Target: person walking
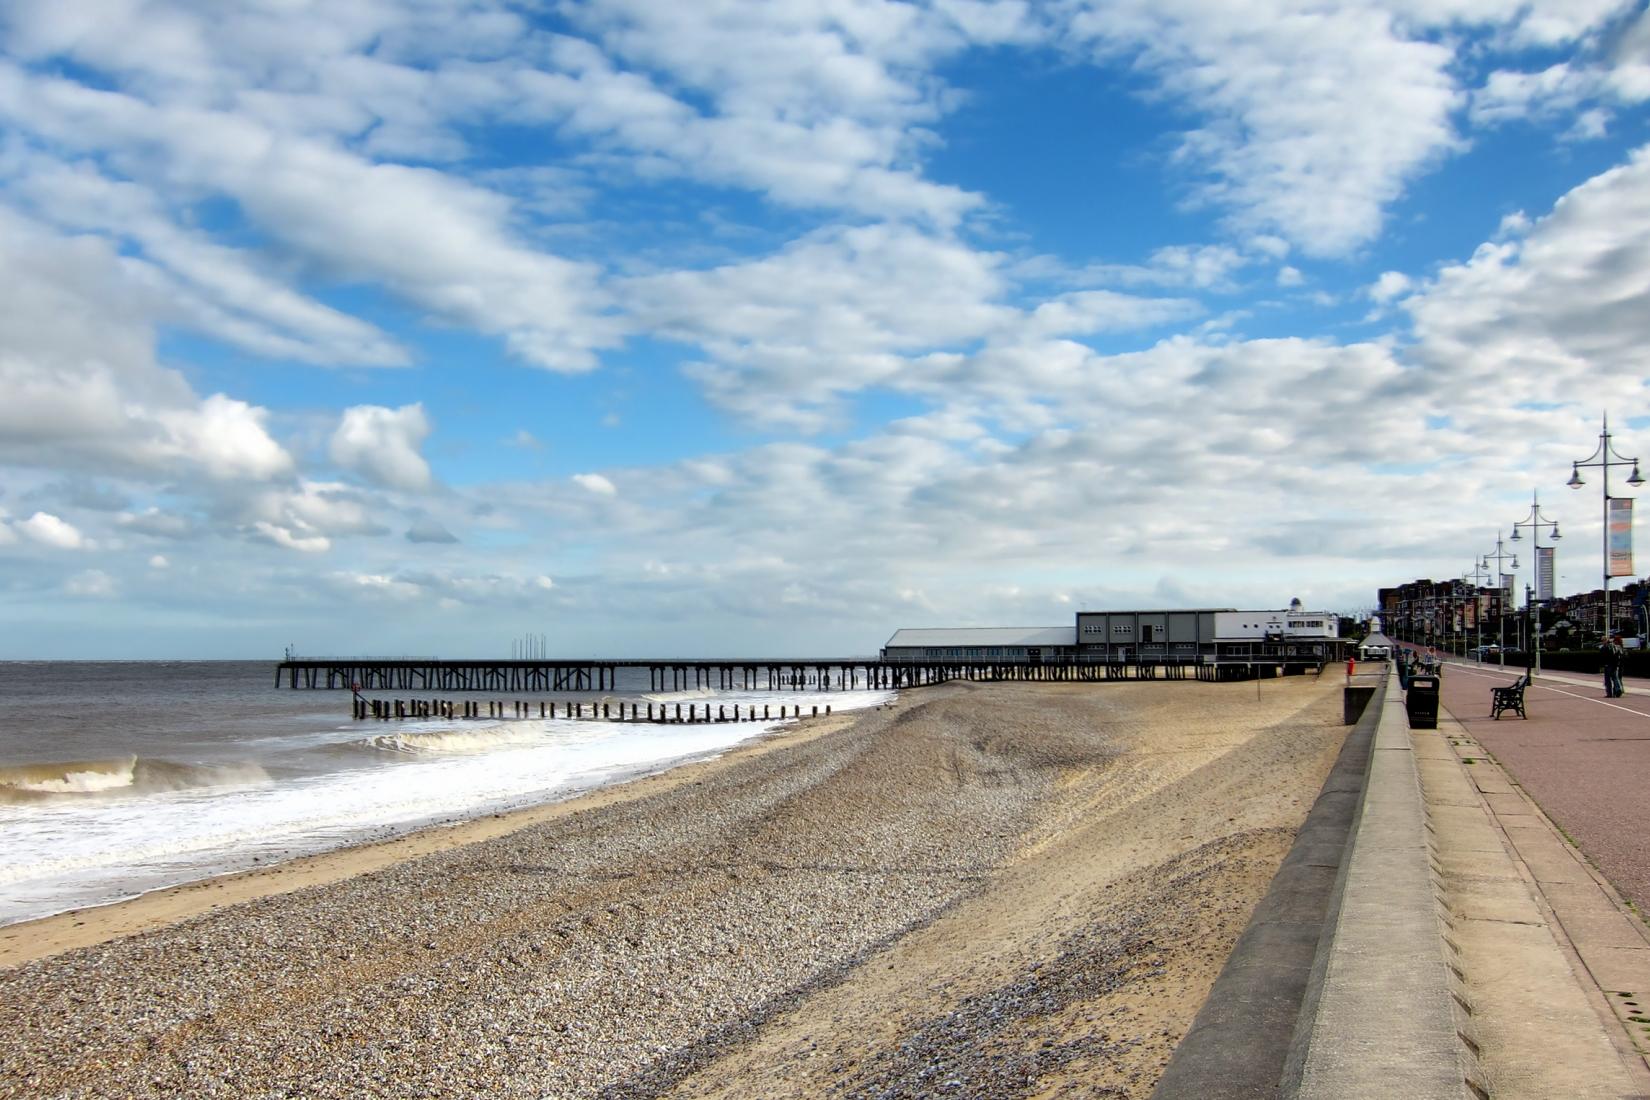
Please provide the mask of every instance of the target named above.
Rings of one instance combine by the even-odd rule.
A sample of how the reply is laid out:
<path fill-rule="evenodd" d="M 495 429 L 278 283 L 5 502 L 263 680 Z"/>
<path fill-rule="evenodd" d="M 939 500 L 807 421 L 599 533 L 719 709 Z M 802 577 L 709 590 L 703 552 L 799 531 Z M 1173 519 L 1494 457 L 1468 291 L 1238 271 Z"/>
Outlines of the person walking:
<path fill-rule="evenodd" d="M 1606 696 L 1612 698 L 1622 696 L 1624 692 L 1621 676 L 1621 669 L 1625 654 L 1620 635 L 1615 635 L 1606 639 L 1601 647 L 1604 684 Z"/>

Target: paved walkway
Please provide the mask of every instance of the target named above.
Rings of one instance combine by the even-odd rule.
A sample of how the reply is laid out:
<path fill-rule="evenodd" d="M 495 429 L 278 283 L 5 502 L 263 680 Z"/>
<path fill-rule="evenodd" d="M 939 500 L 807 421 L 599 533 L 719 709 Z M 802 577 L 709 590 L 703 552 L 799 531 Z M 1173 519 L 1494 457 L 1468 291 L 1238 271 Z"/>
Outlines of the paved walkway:
<path fill-rule="evenodd" d="M 1490 719 L 1490 686 L 1510 683 L 1523 671 L 1451 662 L 1442 677 L 1442 706 L 1503 766 L 1586 857 L 1641 914 L 1650 914 L 1650 689 L 1631 682 L 1624 698 L 1605 699 L 1601 678 L 1541 671 L 1526 693 L 1528 721 L 1506 714 L 1497 722 Z"/>
<path fill-rule="evenodd" d="M 1627 697 L 1607 700 L 1595 678 L 1543 672 L 1525 695 L 1530 719 L 1488 719 L 1490 686 L 1510 682 L 1521 671 L 1454 663 L 1444 669 L 1441 729 L 1431 737 L 1414 730 L 1418 753 L 1433 760 L 1423 779 L 1438 836 L 1458 849 L 1454 859 L 1439 850 L 1452 893 L 1466 983 L 1482 1007 L 1473 1027 L 1496 1096 L 1646 1095 L 1650 1074 L 1642 1055 L 1650 1048 L 1650 929 L 1639 916 L 1650 897 L 1650 850 L 1642 814 L 1650 808 L 1650 690 L 1630 684 Z M 1605 1032 L 1626 1060 L 1633 1087 L 1583 1091 L 1550 1076 L 1599 1053 L 1585 1025 L 1589 1013 L 1605 1024 Z M 1512 857 L 1500 870 L 1491 855 L 1496 848 Z"/>

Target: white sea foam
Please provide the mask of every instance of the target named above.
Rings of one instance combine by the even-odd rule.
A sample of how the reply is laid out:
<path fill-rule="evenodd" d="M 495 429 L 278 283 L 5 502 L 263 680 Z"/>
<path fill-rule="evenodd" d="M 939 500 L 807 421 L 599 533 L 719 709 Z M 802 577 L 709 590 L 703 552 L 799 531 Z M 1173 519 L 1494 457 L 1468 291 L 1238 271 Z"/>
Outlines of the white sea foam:
<path fill-rule="evenodd" d="M 83 761 L 55 764 L 24 765 L 0 769 L 0 788 L 43 794 L 64 794 L 93 793 L 129 787 L 133 784 L 138 757 L 131 755 L 121 759 L 102 761 Z"/>
<path fill-rule="evenodd" d="M 667 703 L 697 701 L 713 698 L 723 694 L 712 688 L 695 688 L 678 691 L 666 691 L 647 693 L 639 696 L 644 702 Z"/>
<path fill-rule="evenodd" d="M 338 733 L 358 750 L 338 757 L 342 770 L 284 780 L 152 790 L 102 797 L 0 803 L 0 924 L 119 898 L 446 820 L 548 801 L 618 776 L 665 767 L 684 758 L 714 753 L 782 724 L 775 720 L 673 724 L 542 719 L 489 723 L 409 722 L 363 741 L 355 730 Z M 787 712 L 874 706 L 892 698 L 893 692 L 716 693 L 715 704 Z M 132 775 L 130 766 L 106 774 Z M 114 782 L 90 777 L 75 782 Z M 358 751 L 363 744 L 385 751 Z"/>
<path fill-rule="evenodd" d="M 417 755 L 435 755 L 483 752 L 508 747 L 534 744 L 544 739 L 545 731 L 542 723 L 515 722 L 483 727 L 406 729 L 372 736 L 356 744 L 378 750 Z"/>

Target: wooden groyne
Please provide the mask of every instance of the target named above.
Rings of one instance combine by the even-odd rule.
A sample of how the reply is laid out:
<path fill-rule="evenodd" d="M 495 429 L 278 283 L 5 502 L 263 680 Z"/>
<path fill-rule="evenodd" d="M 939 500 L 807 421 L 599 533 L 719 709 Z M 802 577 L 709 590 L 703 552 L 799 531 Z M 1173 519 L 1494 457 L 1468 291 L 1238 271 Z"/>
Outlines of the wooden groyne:
<path fill-rule="evenodd" d="M 648 690 L 657 692 L 699 689 L 787 691 L 883 690 L 910 688 L 956 680 L 998 681 L 1091 682 L 1114 680 L 1241 680 L 1321 670 L 1319 661 L 1275 658 L 1100 661 L 1081 660 L 1013 663 L 968 661 L 885 661 L 873 658 L 541 660 L 445 660 L 434 658 L 339 658 L 288 659 L 277 664 L 275 686 L 311 689 L 434 692 L 513 692 L 531 694 L 614 691 L 620 669 L 647 669 Z"/>
<path fill-rule="evenodd" d="M 436 699 L 371 699 L 357 696 L 351 701 L 355 720 L 480 719 L 534 718 L 665 724 L 695 724 L 783 720 L 821 716 L 820 705 L 773 704 L 628 703 L 565 701 L 559 704 L 551 700 L 490 700 L 484 703 L 474 700 L 457 701 Z M 825 715 L 833 713 L 829 704 L 822 707 Z"/>

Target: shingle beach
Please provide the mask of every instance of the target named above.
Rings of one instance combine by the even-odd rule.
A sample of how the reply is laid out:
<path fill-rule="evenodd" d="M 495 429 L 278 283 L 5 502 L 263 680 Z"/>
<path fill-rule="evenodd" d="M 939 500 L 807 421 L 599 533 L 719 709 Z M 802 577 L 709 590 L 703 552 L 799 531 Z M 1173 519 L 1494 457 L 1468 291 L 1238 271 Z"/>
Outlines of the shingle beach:
<path fill-rule="evenodd" d="M 312 885 L 253 876 L 248 900 L 0 969 L 0 1096 L 353 1096 L 690 1097 L 1144 1096 L 1187 1027 L 1305 816 L 1341 744 L 1339 679 L 1328 675 L 1243 683 L 960 684 L 908 692 L 892 707 L 803 723 L 714 759 L 471 829 L 427 830 L 410 850 L 425 853 Z M 77 921 L 120 927 L 118 908 L 5 929 L 9 957 L 24 958 Z"/>

